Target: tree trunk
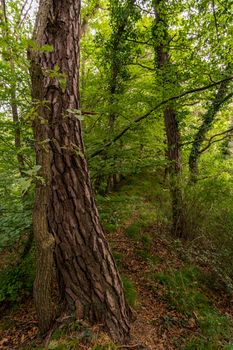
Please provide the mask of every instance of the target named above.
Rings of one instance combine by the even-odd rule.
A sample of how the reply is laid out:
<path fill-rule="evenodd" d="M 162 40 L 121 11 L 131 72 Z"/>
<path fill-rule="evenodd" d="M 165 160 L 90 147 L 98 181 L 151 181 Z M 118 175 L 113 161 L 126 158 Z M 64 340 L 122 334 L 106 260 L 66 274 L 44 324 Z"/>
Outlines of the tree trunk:
<path fill-rule="evenodd" d="M 228 86 L 228 82 L 221 83 L 215 96 L 210 106 L 204 115 L 202 123 L 194 137 L 189 157 L 189 165 L 190 175 L 191 181 L 195 183 L 197 181 L 198 171 L 198 163 L 201 153 L 200 151 L 206 135 L 211 128 L 215 120 L 217 114 L 225 102 L 232 97 L 231 93 L 227 95 Z M 225 70 L 228 71 L 229 69 Z"/>
<path fill-rule="evenodd" d="M 172 202 L 172 214 L 173 220 L 171 229 L 171 233 L 176 237 L 181 238 L 187 238 L 187 228 L 182 187 L 181 181 L 182 175 L 182 163 L 181 158 L 180 137 L 176 110 L 171 106 L 169 106 L 164 108 L 164 119 L 167 142 L 167 154 L 169 162 L 167 169 L 166 169 L 169 175 L 171 198 Z M 161 7 L 162 0 L 154 0 L 155 20 L 155 24 L 152 32 L 154 41 L 155 57 L 155 63 L 156 69 L 165 82 L 167 79 L 167 70 L 169 74 L 169 67 L 170 61 L 168 49 L 169 42 L 168 31 L 168 26 L 166 22 L 166 19 Z M 158 28 L 161 29 L 157 34 Z"/>
<path fill-rule="evenodd" d="M 171 231 L 174 236 L 180 238 L 187 238 L 187 232 L 184 203 L 181 179 L 182 181 L 182 167 L 180 145 L 180 138 L 177 121 L 176 113 L 172 107 L 168 107 L 164 109 L 165 130 L 166 128 L 167 143 L 168 149 L 167 153 L 169 164 L 167 169 L 169 176 L 170 185 L 172 202 L 172 214 L 173 220 L 172 227 Z"/>
<path fill-rule="evenodd" d="M 80 17 L 80 1 L 61 1 L 52 2 L 44 0 L 40 6 L 35 35 L 38 46 L 49 45 L 53 46 L 53 52 L 38 52 L 36 56 L 32 53 L 32 79 L 33 97 L 40 106 L 34 127 L 37 149 L 37 160 L 42 169 L 41 175 L 45 180 L 37 185 L 36 202 L 34 210 L 34 229 L 39 249 L 39 259 L 46 252 L 49 275 L 51 276 L 52 266 L 50 255 L 53 250 L 53 240 L 55 241 L 54 250 L 56 267 L 59 273 L 59 285 L 64 287 L 60 292 L 64 295 L 67 310 L 76 310 L 77 318 L 87 318 L 91 323 L 101 323 L 116 341 L 123 342 L 128 340 L 130 328 L 129 322 L 130 316 L 130 310 L 126 304 L 121 282 L 107 242 L 104 236 L 93 196 L 87 165 L 84 155 L 84 149 L 81 130 L 81 123 L 78 118 L 79 103 L 78 80 L 79 55 Z M 38 284 L 35 293 L 40 295 L 45 292 Z M 39 269 L 37 273 L 42 282 L 46 276 Z M 43 227 L 37 227 L 40 221 L 44 223 Z M 43 210 L 39 202 L 44 199 Z M 44 235 L 43 245 L 41 241 L 42 231 Z M 38 305 L 39 300 L 38 295 L 35 300 Z M 44 315 L 38 313 L 42 320 Z M 36 214 L 40 210 L 40 217 Z M 49 277 L 46 282 L 51 282 Z"/>
<path fill-rule="evenodd" d="M 13 53 L 11 48 L 8 48 L 9 59 L 11 70 L 11 76 L 14 76 L 13 77 L 10 88 L 10 102 L 12 113 L 12 117 L 15 129 L 15 136 L 14 134 L 15 142 L 15 147 L 17 155 L 18 166 L 19 172 L 21 176 L 23 175 L 23 171 L 25 167 L 24 160 L 24 158 L 22 154 L 20 154 L 21 142 L 21 135 L 20 124 L 16 92 L 15 71 L 15 67 Z M 3 19 L 5 23 L 4 36 L 6 36 L 6 38 L 10 35 L 9 26 L 9 22 L 7 17 L 6 4 L 5 0 L 0 0 L 0 9 L 2 13 L 2 19 Z"/>

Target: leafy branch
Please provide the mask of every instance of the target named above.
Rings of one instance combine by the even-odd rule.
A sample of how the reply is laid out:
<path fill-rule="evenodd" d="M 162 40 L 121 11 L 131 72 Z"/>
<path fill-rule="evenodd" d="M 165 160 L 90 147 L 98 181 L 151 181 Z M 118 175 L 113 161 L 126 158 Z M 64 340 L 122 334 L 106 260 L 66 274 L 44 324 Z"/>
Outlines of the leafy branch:
<path fill-rule="evenodd" d="M 201 154 L 205 152 L 211 145 L 217 142 L 219 142 L 223 140 L 229 136 L 230 135 L 228 134 L 233 132 L 233 127 L 230 128 L 220 133 L 218 133 L 214 135 L 208 140 L 208 144 L 202 149 L 199 152 L 199 154 Z M 222 135 L 226 135 L 225 136 L 219 139 L 215 140 L 213 140 L 217 137 Z"/>
<path fill-rule="evenodd" d="M 128 125 L 117 135 L 110 141 L 103 146 L 103 147 L 91 154 L 91 158 L 92 158 L 104 152 L 106 148 L 108 148 L 109 147 L 119 139 L 129 130 L 136 124 L 140 122 L 150 116 L 154 111 L 158 109 L 162 106 L 170 102 L 174 101 L 192 93 L 204 91 L 216 86 L 224 82 L 225 82 L 229 81 L 233 79 L 233 75 L 229 77 L 225 78 L 216 82 L 211 83 L 211 84 L 196 88 L 188 90 L 184 92 L 166 99 L 157 104 L 156 106 L 147 112 L 143 115 L 139 117 L 134 120 Z"/>

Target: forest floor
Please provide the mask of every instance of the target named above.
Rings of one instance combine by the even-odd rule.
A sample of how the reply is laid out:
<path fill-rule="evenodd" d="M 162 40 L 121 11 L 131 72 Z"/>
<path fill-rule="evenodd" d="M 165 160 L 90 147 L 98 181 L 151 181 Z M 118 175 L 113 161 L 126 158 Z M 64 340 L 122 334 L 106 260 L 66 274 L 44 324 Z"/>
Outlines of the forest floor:
<path fill-rule="evenodd" d="M 135 316 L 131 331 L 131 345 L 121 347 L 111 343 L 110 339 L 97 327 L 89 327 L 86 323 L 75 321 L 56 331 L 46 339 L 46 347 L 38 334 L 35 310 L 30 296 L 22 304 L 10 309 L 5 308 L 0 319 L 0 349 L 45 349 L 70 350 L 74 349 L 95 350 L 133 349 L 164 350 L 182 349 L 187 350 L 217 350 L 222 349 L 233 350 L 233 294 L 225 288 L 221 276 L 217 276 L 212 267 L 211 261 L 206 252 L 195 240 L 184 242 L 172 239 L 168 232 L 167 214 L 161 211 L 161 203 L 166 204 L 167 192 L 163 193 L 157 188 L 152 188 L 150 179 L 144 179 L 143 186 L 141 180 L 137 183 L 125 184 L 116 192 L 107 196 L 97 198 L 104 227 L 122 278 L 126 296 Z M 150 191 L 146 191 L 145 185 Z"/>

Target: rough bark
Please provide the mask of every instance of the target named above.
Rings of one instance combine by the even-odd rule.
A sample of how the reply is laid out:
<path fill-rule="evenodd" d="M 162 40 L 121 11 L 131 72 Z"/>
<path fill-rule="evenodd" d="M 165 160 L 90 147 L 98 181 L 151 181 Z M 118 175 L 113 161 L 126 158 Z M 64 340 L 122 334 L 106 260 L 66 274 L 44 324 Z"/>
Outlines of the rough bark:
<path fill-rule="evenodd" d="M 67 310 L 76 310 L 77 318 L 86 318 L 93 323 L 101 323 L 116 341 L 123 342 L 128 340 L 130 328 L 129 322 L 130 312 L 126 304 L 121 282 L 107 242 L 100 224 L 92 190 L 86 162 L 80 122 L 75 113 L 79 108 L 78 75 L 79 59 L 80 13 L 80 1 L 65 1 L 59 0 L 51 3 L 47 16 L 36 22 L 45 26 L 41 37 L 40 45 L 53 45 L 53 52 L 38 54 L 35 65 L 32 58 L 32 83 L 34 94 L 34 99 L 39 100 L 41 105 L 34 132 L 36 137 L 38 164 L 42 164 L 42 169 L 48 169 L 41 175 L 46 179 L 45 184 L 38 184 L 34 214 L 34 224 L 42 220 L 36 214 L 37 204 L 42 211 L 39 205 L 40 198 L 46 198 L 45 211 L 41 215 L 44 219 L 44 226 L 40 228 L 34 227 L 36 234 L 40 236 L 42 231 L 46 233 L 45 242 L 55 241 L 54 251 L 56 266 L 59 273 L 59 286 L 64 286 L 60 294 L 64 294 Z M 46 252 L 47 256 L 52 252 L 52 243 Z M 59 72 L 53 74 L 55 67 L 59 67 Z M 49 271 L 53 268 L 49 260 Z M 40 279 L 44 278 L 41 270 L 37 272 L 41 272 Z M 42 83 L 38 89 L 38 81 Z"/>
<path fill-rule="evenodd" d="M 180 142 L 180 136 L 177 118 L 177 113 L 173 106 L 168 104 L 163 110 L 167 145 L 167 155 L 169 163 L 167 170 L 169 176 L 172 206 L 172 214 L 173 220 L 171 229 L 171 233 L 176 237 L 181 238 L 187 238 L 187 228 L 184 205 L 181 180 L 182 174 L 182 166 Z M 170 60 L 168 47 L 169 43 L 169 39 L 167 29 L 167 25 L 165 16 L 161 11 L 162 0 L 154 0 L 155 20 L 155 24 L 152 32 L 154 41 L 155 57 L 155 66 L 156 70 L 165 81 L 166 79 L 167 70 L 169 71 Z M 159 36 L 157 34 L 158 25 L 160 25 L 160 29 Z"/>
<path fill-rule="evenodd" d="M 47 217 L 48 205 L 50 196 L 51 174 L 50 164 L 51 160 L 51 151 L 47 141 L 49 137 L 48 120 L 45 109 L 49 108 L 46 101 L 44 90 L 44 82 L 43 67 L 40 62 L 42 59 L 38 51 L 30 50 L 29 55 L 31 63 L 32 97 L 36 110 L 36 114 L 33 123 L 33 130 L 35 142 L 36 162 L 40 167 L 39 175 L 41 179 L 37 182 L 35 200 L 33 211 L 33 232 L 37 251 L 36 268 L 36 273 L 33 291 L 34 301 L 37 313 L 39 327 L 42 333 L 48 331 L 54 321 L 55 315 L 55 306 L 52 299 L 52 284 L 54 273 L 54 248 L 55 242 L 54 238 L 49 231 Z M 39 48 L 42 44 L 42 37 L 47 23 L 46 19 L 49 11 L 50 3 L 41 1 L 33 37 Z"/>

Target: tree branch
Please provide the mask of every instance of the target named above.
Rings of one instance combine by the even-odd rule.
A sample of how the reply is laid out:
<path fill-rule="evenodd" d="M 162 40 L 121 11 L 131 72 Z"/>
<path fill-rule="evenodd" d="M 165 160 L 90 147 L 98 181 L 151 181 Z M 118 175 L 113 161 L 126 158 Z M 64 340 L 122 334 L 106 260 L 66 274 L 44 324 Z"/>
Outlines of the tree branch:
<path fill-rule="evenodd" d="M 233 79 L 233 76 L 231 76 L 226 78 L 208 85 L 197 88 L 192 89 L 166 99 L 159 103 L 153 108 L 143 115 L 137 118 L 133 121 L 127 126 L 116 136 L 110 141 L 103 146 L 103 147 L 91 154 L 90 158 L 92 158 L 100 154 L 107 148 L 117 141 L 119 139 L 129 130 L 136 124 L 150 116 L 153 112 L 169 102 L 176 100 L 185 96 L 192 93 L 204 91 L 220 84 L 223 82 L 229 81 Z"/>
<path fill-rule="evenodd" d="M 213 135 L 208 141 L 207 147 L 206 145 L 201 151 L 200 149 L 199 154 L 201 154 L 205 152 L 213 143 L 219 142 L 226 138 L 227 137 L 229 136 L 227 135 L 226 135 L 223 137 L 217 140 L 214 140 L 214 138 L 215 138 L 222 135 L 231 133 L 232 131 L 233 133 L 233 127 L 232 127 L 228 129 L 223 132 Z"/>
<path fill-rule="evenodd" d="M 131 42 L 145 45 L 153 46 L 154 45 L 150 43 L 150 40 L 146 41 L 141 41 L 133 39 L 131 39 L 127 38 L 126 40 Z"/>
<path fill-rule="evenodd" d="M 155 70 L 155 68 L 147 66 L 144 65 L 136 62 L 137 63 L 131 63 L 128 65 L 132 65 L 139 66 L 143 68 L 147 69 L 154 72 Z"/>

